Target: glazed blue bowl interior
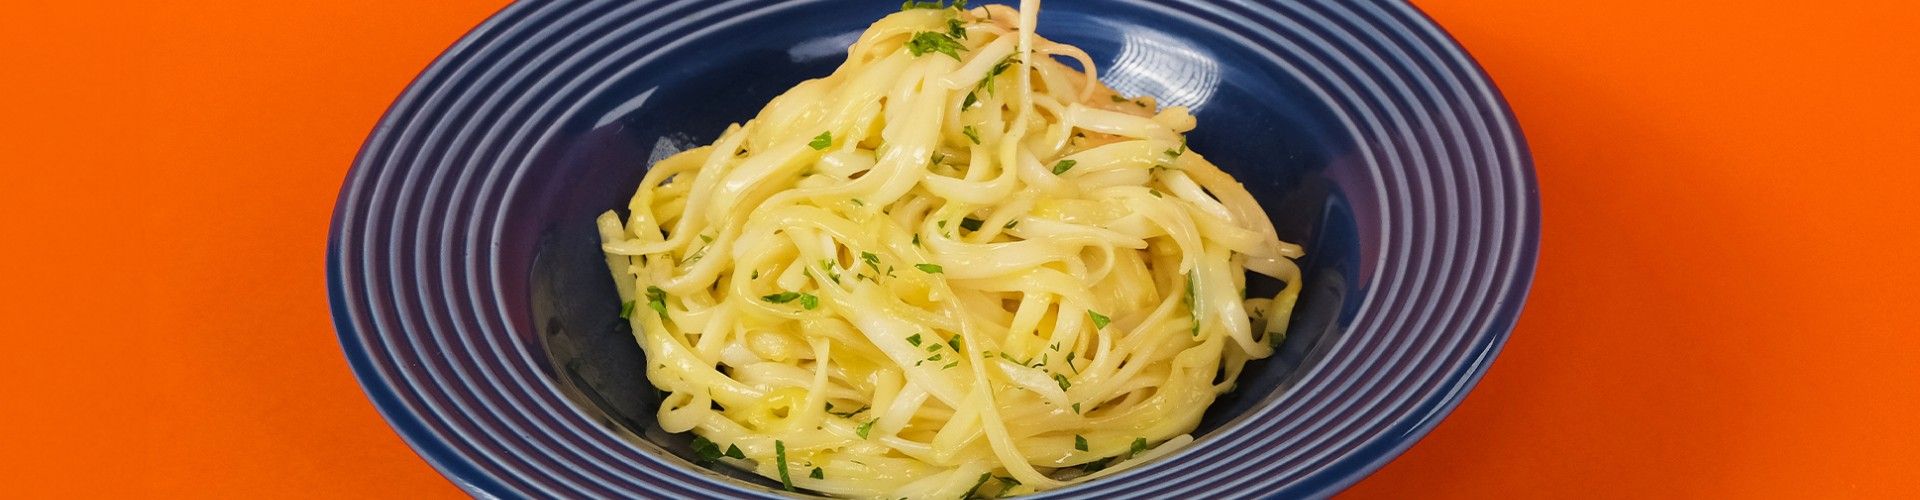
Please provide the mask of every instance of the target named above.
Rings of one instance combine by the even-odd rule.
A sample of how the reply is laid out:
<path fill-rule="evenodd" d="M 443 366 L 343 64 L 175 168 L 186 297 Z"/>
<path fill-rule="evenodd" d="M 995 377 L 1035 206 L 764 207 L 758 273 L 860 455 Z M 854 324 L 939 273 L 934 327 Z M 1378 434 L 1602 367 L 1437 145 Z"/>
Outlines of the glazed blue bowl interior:
<path fill-rule="evenodd" d="M 653 421 L 659 394 L 644 379 L 645 357 L 623 319 L 592 221 L 599 212 L 623 208 L 651 162 L 709 141 L 797 82 L 829 74 L 866 25 L 898 7 L 884 2 L 648 2 L 579 0 L 512 5 L 447 52 L 395 104 L 367 145 L 342 191 L 329 257 L 330 284 L 341 341 L 370 395 L 399 432 L 443 473 L 469 491 L 500 496 L 775 495 L 779 485 L 733 469 L 695 466 L 687 434 L 666 434 Z M 1388 2 L 1305 2 L 1276 7 L 1217 2 L 1048 2 L 1039 31 L 1092 53 L 1103 80 L 1123 93 L 1190 107 L 1200 120 L 1189 144 L 1243 182 L 1270 213 L 1282 238 L 1305 245 L 1305 289 L 1279 355 L 1251 364 L 1234 390 L 1209 409 L 1190 448 L 1159 463 L 1047 495 L 1315 496 L 1338 491 L 1403 450 L 1446 413 L 1484 369 L 1510 329 L 1532 271 L 1538 207 L 1523 142 L 1497 92 L 1460 49 L 1409 6 Z M 1272 294 L 1278 283 L 1255 281 L 1251 295 Z"/>

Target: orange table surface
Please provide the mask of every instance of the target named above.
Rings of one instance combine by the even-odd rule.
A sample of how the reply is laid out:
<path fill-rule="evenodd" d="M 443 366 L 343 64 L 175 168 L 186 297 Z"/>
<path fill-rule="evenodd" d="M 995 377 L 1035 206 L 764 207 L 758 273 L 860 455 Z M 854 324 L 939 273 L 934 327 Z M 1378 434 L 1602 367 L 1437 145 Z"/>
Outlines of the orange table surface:
<path fill-rule="evenodd" d="M 1542 253 L 1532 294 L 1512 339 L 1477 389 L 1424 441 L 1345 494 L 1353 498 L 1617 497 L 1920 497 L 1920 158 L 1920 2 L 1424 0 L 1417 2 L 1469 48 L 1508 96 L 1536 154 L 1544 213 Z M 456 497 L 460 493 L 409 450 L 365 400 L 339 350 L 329 319 L 322 256 L 335 192 L 362 140 L 384 108 L 431 59 L 503 2 L 429 0 L 81 2 L 6 2 L 0 20 L 0 307 L 0 477 L 9 497 L 118 496 L 377 498 Z"/>

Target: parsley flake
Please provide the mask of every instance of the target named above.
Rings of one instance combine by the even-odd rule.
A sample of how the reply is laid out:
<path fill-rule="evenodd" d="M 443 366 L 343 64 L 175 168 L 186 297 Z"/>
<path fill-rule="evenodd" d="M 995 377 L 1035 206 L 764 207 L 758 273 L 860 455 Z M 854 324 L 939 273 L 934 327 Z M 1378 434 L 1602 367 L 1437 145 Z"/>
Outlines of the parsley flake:
<path fill-rule="evenodd" d="M 1096 330 L 1103 329 L 1110 324 L 1110 318 L 1097 312 L 1089 310 L 1088 313 L 1093 322 L 1096 327 Z"/>
<path fill-rule="evenodd" d="M 810 147 L 816 150 L 824 150 L 832 145 L 832 137 L 830 132 L 824 132 L 808 143 Z"/>
<path fill-rule="evenodd" d="M 982 144 L 977 129 L 972 125 L 968 125 L 963 127 L 962 132 L 973 144 Z"/>
<path fill-rule="evenodd" d="M 906 338 L 907 341 L 912 345 L 917 347 L 922 345 L 922 339 L 921 334 L 917 333 Z"/>
<path fill-rule="evenodd" d="M 762 297 L 763 300 L 775 304 L 783 304 L 794 301 L 799 298 L 801 294 L 797 292 L 793 292 L 789 291 L 780 293 L 767 295 Z"/>
<path fill-rule="evenodd" d="M 940 274 L 944 272 L 943 267 L 937 264 L 925 263 L 917 264 L 914 267 L 928 274 Z"/>
<path fill-rule="evenodd" d="M 978 231 L 982 226 L 984 222 L 983 220 L 977 219 L 970 217 L 964 217 L 961 223 L 961 227 L 969 231 Z"/>
<path fill-rule="evenodd" d="M 649 286 L 647 291 L 648 303 L 649 307 L 657 312 L 663 320 L 668 318 L 665 302 L 667 295 L 665 291 L 655 286 Z"/>
<path fill-rule="evenodd" d="M 907 46 L 911 54 L 916 57 L 933 52 L 945 54 L 958 61 L 962 60 L 958 52 L 967 50 L 960 42 L 947 33 L 933 32 L 917 32 L 909 41 Z"/>
<path fill-rule="evenodd" d="M 1089 451 L 1089 445 L 1086 439 L 1083 436 L 1075 434 L 1075 449 L 1082 451 Z"/>
<path fill-rule="evenodd" d="M 1056 373 L 1052 375 L 1063 392 L 1067 390 L 1071 387 L 1071 384 L 1067 377 L 1063 374 Z"/>
<path fill-rule="evenodd" d="M 869 420 L 859 425 L 856 429 L 857 434 L 863 439 L 868 438 L 872 428 L 877 419 L 873 420 Z"/>
<path fill-rule="evenodd" d="M 621 319 L 630 319 L 636 307 L 636 301 L 624 301 L 619 316 Z"/>
<path fill-rule="evenodd" d="M 822 468 L 818 467 L 814 467 L 808 477 L 815 479 L 824 479 L 824 473 Z"/>
<path fill-rule="evenodd" d="M 1076 160 L 1067 159 L 1065 160 L 1061 160 L 1052 167 L 1052 173 L 1055 175 L 1061 175 L 1078 164 Z"/>
<path fill-rule="evenodd" d="M 787 462 L 786 449 L 783 441 L 776 439 L 776 457 L 779 475 L 784 488 L 788 491 L 796 491 L 790 477 L 789 466 Z"/>

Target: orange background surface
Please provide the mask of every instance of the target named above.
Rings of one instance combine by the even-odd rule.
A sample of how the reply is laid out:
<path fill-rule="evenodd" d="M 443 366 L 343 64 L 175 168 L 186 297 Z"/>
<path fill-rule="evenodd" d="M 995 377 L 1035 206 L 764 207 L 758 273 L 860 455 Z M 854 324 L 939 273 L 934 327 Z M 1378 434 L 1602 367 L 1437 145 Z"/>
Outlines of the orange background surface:
<path fill-rule="evenodd" d="M 1424 441 L 1346 494 L 1352 498 L 1920 496 L 1920 226 L 1920 2 L 1423 0 L 1418 2 L 1477 55 L 1510 99 L 1536 153 L 1544 210 L 1544 242 L 1536 286 L 1514 336 L 1477 390 Z M 0 481 L 9 496 L 136 496 L 376 498 L 455 497 L 460 493 L 413 454 L 366 402 L 336 345 L 324 291 L 322 250 L 335 193 L 359 144 L 386 105 L 435 55 L 501 5 L 500 1 L 392 0 L 186 0 L 161 3 L 6 1 L 0 23 L 0 299 Z"/>

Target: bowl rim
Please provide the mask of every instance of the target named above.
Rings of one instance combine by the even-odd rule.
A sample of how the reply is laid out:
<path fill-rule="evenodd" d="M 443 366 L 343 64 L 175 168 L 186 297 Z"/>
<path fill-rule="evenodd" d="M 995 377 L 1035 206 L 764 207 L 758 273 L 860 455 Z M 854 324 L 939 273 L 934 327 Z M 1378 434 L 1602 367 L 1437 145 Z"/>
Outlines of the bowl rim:
<path fill-rule="evenodd" d="M 1476 81 L 1487 88 L 1492 106 L 1499 118 L 1493 125 L 1510 135 L 1516 156 L 1518 176 L 1510 180 L 1521 187 L 1518 214 L 1526 219 L 1514 244 L 1518 245 L 1513 273 L 1506 280 L 1505 296 L 1496 298 L 1502 303 L 1493 310 L 1484 339 L 1474 345 L 1477 357 L 1436 375 L 1445 381 L 1441 397 L 1423 403 L 1422 420 L 1403 434 L 1376 438 L 1356 448 L 1383 447 L 1381 451 L 1347 467 L 1338 475 L 1325 478 L 1318 488 L 1302 492 L 1311 497 L 1325 497 L 1346 489 L 1390 462 L 1426 436 L 1459 405 L 1484 376 L 1513 333 L 1533 285 L 1538 264 L 1542 219 L 1539 188 L 1533 156 L 1520 122 L 1496 82 L 1451 33 L 1446 32 L 1427 12 L 1409 3 L 1397 7 L 1411 13 L 1417 27 L 1443 40 L 1444 56 L 1458 58 Z M 375 123 L 344 178 L 329 221 L 326 255 L 328 302 L 336 337 L 359 385 L 382 417 L 418 456 L 462 490 L 480 497 L 512 496 L 513 490 L 467 462 L 466 457 L 433 434 L 424 417 L 400 401 L 402 392 L 392 380 L 382 377 L 371 356 L 357 341 L 377 332 L 361 332 L 354 324 L 357 311 L 343 281 L 343 225 L 352 188 L 374 151 L 377 137 L 384 133 L 396 111 L 408 108 L 425 97 L 416 92 L 427 76 L 449 64 L 449 55 L 476 44 L 475 35 L 497 27 L 508 13 L 526 5 L 518 2 L 503 7 L 460 37 L 417 74 Z M 1043 493 L 1072 493 L 1073 487 Z M 1335 461 L 1356 458 L 1346 455 Z"/>

